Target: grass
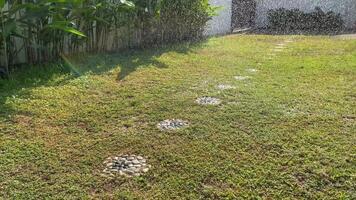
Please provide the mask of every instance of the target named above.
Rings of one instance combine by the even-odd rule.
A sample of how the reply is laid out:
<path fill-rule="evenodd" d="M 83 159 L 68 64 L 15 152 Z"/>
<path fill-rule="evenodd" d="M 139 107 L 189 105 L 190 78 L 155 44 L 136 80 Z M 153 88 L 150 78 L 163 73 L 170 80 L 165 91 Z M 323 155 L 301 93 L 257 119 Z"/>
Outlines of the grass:
<path fill-rule="evenodd" d="M 0 80 L 0 198 L 7 199 L 351 199 L 356 198 L 355 184 L 356 160 L 355 108 L 356 40 L 339 40 L 331 37 L 279 36 L 240 36 L 236 35 L 212 39 L 198 44 L 184 44 L 160 48 L 107 55 L 83 55 L 68 59 L 67 66 L 28 67 L 12 75 L 11 80 Z M 117 177 L 111 180 L 101 176 L 104 161 L 107 157 L 126 153 L 145 155 L 153 168 L 142 177 L 131 178 Z M 191 126 L 176 132 L 160 132 L 155 125 L 160 121 L 174 118 L 188 120 Z M 200 106 L 195 104 L 195 99 L 202 96 L 218 97 L 224 102 L 218 106 Z M 269 58 L 277 44 L 288 40 L 294 40 L 284 50 Z M 219 84 L 231 84 L 237 89 L 220 91 L 215 87 Z M 245 81 L 238 81 L 233 78 L 239 75 L 252 77 Z M 257 73 L 247 72 L 249 68 L 259 69 Z"/>

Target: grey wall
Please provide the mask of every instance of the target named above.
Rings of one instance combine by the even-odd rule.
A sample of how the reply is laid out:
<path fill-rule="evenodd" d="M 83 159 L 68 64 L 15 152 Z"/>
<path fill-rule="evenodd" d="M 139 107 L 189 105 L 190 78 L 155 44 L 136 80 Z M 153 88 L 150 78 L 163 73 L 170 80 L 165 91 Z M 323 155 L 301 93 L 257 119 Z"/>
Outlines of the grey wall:
<path fill-rule="evenodd" d="M 256 0 L 257 4 L 257 14 L 256 25 L 259 27 L 265 27 L 267 24 L 267 14 L 268 10 L 273 9 L 281 8 L 281 7 L 289 9 L 297 8 L 304 11 L 308 12 L 312 11 L 316 6 L 321 7 L 325 11 L 333 11 L 341 14 L 345 22 L 347 27 L 351 28 L 355 25 L 356 21 L 356 0 Z"/>
<path fill-rule="evenodd" d="M 216 6 L 220 7 L 218 11 L 217 16 L 214 16 L 213 19 L 208 22 L 206 29 L 204 33 L 204 34 L 208 36 L 211 35 L 219 35 L 226 34 L 231 32 L 231 22 L 232 14 L 231 10 L 232 0 L 211 0 L 209 1 L 212 6 Z"/>

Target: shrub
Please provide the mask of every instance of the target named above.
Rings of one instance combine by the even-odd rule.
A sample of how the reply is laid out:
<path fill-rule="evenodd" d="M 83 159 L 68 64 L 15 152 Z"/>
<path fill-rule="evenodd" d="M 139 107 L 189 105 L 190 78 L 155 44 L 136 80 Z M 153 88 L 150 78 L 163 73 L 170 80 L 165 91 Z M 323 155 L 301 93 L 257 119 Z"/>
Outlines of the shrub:
<path fill-rule="evenodd" d="M 164 40 L 169 41 L 174 41 L 189 40 L 196 39 L 201 37 L 205 26 L 207 21 L 211 18 L 212 10 L 209 5 L 207 0 L 166 0 L 162 2 L 161 15 L 161 23 L 163 26 L 163 32 L 162 32 Z"/>
<path fill-rule="evenodd" d="M 164 43 L 177 42 L 187 40 L 194 40 L 198 39 L 202 37 L 205 26 L 208 20 L 210 20 L 215 10 L 209 4 L 209 0 L 164 0 L 159 2 L 161 3 L 155 5 L 160 8 L 151 12 L 158 12 L 156 16 L 152 18 L 148 17 L 144 24 L 146 26 L 145 31 L 145 35 L 144 42 L 147 44 L 157 44 Z"/>
<path fill-rule="evenodd" d="M 312 32 L 317 33 L 334 32 L 341 31 L 344 27 L 344 22 L 340 14 L 337 14 L 331 11 L 325 13 L 320 7 L 316 7 L 314 11 L 310 13 L 305 13 L 297 9 L 289 10 L 282 8 L 274 10 L 270 10 L 268 13 L 269 28 L 277 31 L 288 32 L 295 31 L 299 30 Z"/>

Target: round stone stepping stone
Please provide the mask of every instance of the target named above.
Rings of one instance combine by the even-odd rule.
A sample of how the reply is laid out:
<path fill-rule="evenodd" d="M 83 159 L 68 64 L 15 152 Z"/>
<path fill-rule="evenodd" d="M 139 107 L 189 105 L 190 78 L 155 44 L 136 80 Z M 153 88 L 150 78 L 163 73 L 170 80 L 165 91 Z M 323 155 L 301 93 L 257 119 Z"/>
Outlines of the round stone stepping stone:
<path fill-rule="evenodd" d="M 163 121 L 159 123 L 158 123 L 157 127 L 161 130 L 164 131 L 175 130 L 183 128 L 188 126 L 189 124 L 188 122 L 183 120 L 177 119 L 168 119 Z"/>
<path fill-rule="evenodd" d="M 202 98 L 198 98 L 196 101 L 196 103 L 200 104 L 201 105 L 219 105 L 221 102 L 221 100 L 217 98 L 211 97 L 200 97 Z"/>
<path fill-rule="evenodd" d="M 258 70 L 256 69 L 251 68 L 246 70 L 249 72 L 254 73 L 258 72 Z"/>
<path fill-rule="evenodd" d="M 220 84 L 216 87 L 220 90 L 224 90 L 235 89 L 237 88 L 231 85 Z"/>
<path fill-rule="evenodd" d="M 277 52 L 282 52 L 284 50 L 282 49 L 275 49 L 272 51 Z"/>
<path fill-rule="evenodd" d="M 246 80 L 251 78 L 248 76 L 235 76 L 234 78 L 237 80 L 241 81 Z"/>
<path fill-rule="evenodd" d="M 106 166 L 104 170 L 103 171 L 104 175 L 113 176 L 117 174 L 121 176 L 125 176 L 130 177 L 135 176 L 139 176 L 147 172 L 148 172 L 151 167 L 150 165 L 147 165 L 145 157 L 133 155 L 127 156 L 129 155 L 119 155 L 121 156 L 111 157 L 107 158 L 104 162 Z"/>

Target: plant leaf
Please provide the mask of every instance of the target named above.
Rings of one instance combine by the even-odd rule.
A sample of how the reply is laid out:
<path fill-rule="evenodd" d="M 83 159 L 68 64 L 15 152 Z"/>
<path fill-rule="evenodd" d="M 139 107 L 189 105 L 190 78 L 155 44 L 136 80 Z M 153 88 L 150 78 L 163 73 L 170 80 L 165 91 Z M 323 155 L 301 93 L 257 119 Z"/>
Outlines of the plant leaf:
<path fill-rule="evenodd" d="M 86 35 L 78 30 L 72 27 L 69 27 L 65 25 L 61 24 L 50 24 L 52 25 L 48 25 L 47 28 L 56 29 L 64 31 L 81 37 L 86 37 Z"/>
<path fill-rule="evenodd" d="M 0 10 L 4 7 L 5 3 L 5 0 L 0 0 Z"/>

